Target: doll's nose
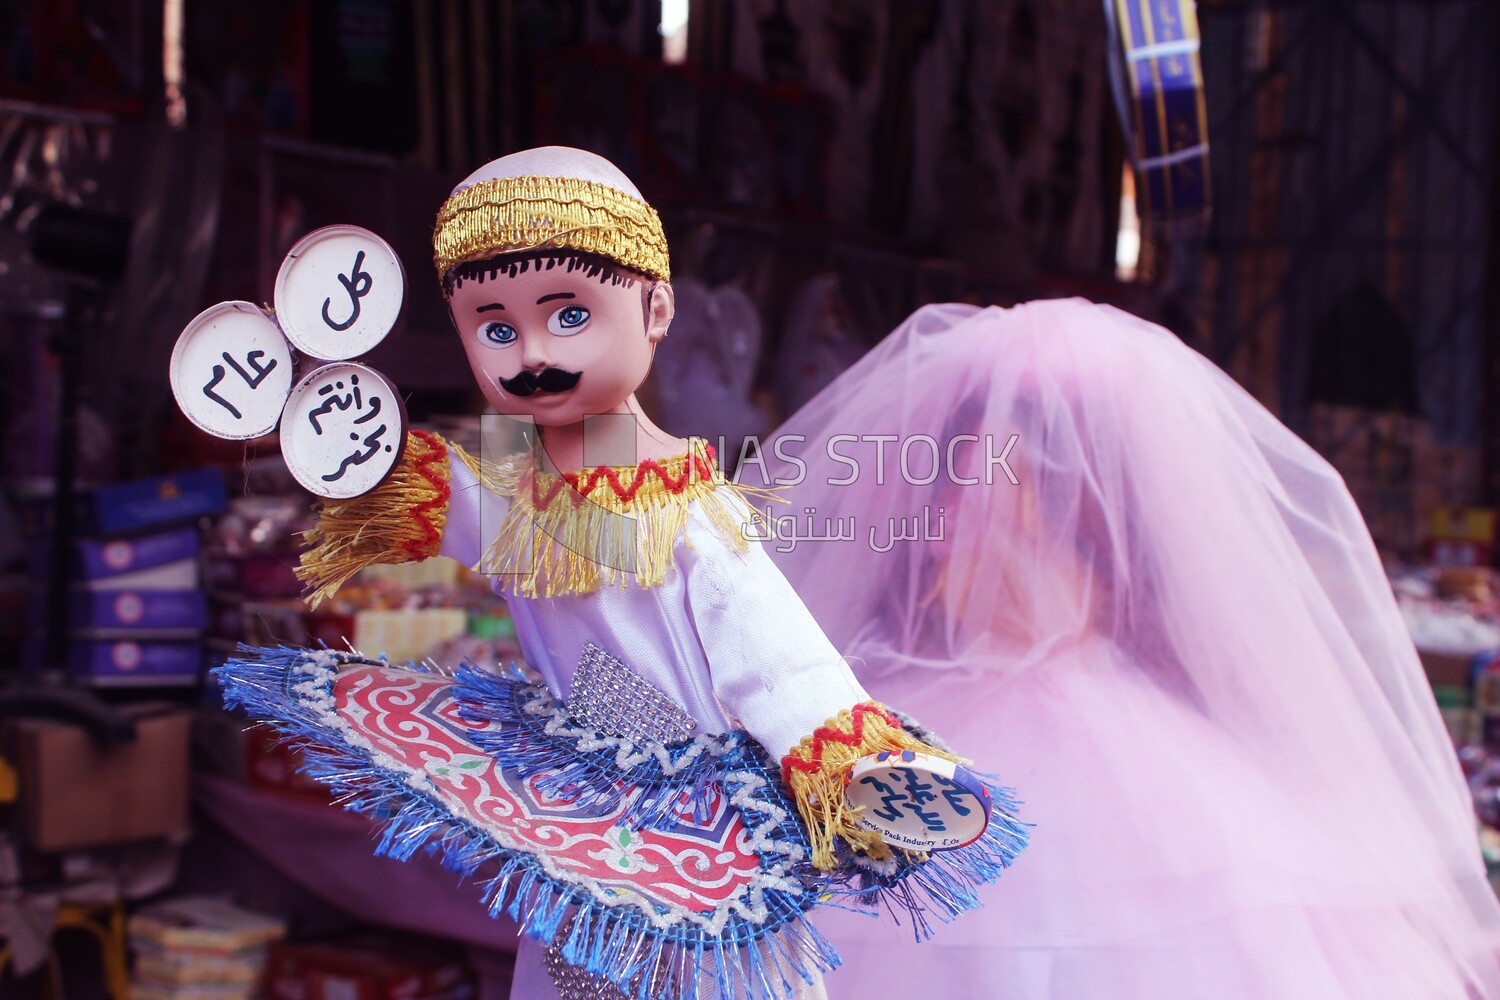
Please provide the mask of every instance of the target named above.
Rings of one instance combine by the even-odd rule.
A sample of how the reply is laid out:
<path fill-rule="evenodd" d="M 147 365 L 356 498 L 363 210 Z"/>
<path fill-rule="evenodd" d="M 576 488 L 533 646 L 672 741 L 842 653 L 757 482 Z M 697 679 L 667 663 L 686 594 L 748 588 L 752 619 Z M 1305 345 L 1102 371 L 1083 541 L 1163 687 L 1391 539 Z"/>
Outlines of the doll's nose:
<path fill-rule="evenodd" d="M 524 339 L 523 343 L 522 360 L 522 368 L 538 374 L 542 371 L 551 366 L 551 359 L 544 340 L 540 343 L 533 339 Z"/>

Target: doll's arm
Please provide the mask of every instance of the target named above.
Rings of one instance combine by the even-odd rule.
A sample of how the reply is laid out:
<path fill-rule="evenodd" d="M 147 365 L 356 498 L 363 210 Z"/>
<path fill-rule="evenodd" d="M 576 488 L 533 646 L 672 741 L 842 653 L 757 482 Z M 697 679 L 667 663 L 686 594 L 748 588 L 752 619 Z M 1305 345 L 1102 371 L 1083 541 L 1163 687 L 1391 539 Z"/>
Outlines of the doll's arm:
<path fill-rule="evenodd" d="M 329 597 L 360 570 L 370 565 L 419 561 L 442 553 L 471 566 L 483 551 L 483 528 L 499 524 L 507 502 L 480 484 L 479 465 L 458 446 L 426 431 L 411 431 L 401 461 L 386 480 L 372 492 L 349 501 L 322 503 L 316 525 L 305 534 L 310 546 L 303 552 L 297 574 L 307 586 L 309 603 L 315 605 Z"/>
<path fill-rule="evenodd" d="M 845 802 L 844 788 L 855 761 L 886 751 L 916 751 L 953 760 L 953 755 L 933 748 L 906 730 L 890 711 L 869 697 L 788 582 L 757 543 L 740 553 L 714 539 L 697 537 L 688 574 L 688 599 L 693 622 L 710 664 L 715 693 L 723 705 L 782 766 L 782 774 L 808 829 L 815 866 L 833 870 L 838 840 L 879 859 L 891 854 L 880 834 L 857 825 Z"/>

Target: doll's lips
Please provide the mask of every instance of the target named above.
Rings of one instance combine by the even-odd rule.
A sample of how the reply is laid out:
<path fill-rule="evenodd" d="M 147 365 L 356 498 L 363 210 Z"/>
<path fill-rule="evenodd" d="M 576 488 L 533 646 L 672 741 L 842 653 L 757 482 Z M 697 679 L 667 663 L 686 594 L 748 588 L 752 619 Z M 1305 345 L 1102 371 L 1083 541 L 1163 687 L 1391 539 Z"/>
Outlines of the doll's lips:
<path fill-rule="evenodd" d="M 517 397 L 528 397 L 538 393 L 561 393 L 569 391 L 578 384 L 582 373 L 554 367 L 549 367 L 538 373 L 525 370 L 510 378 L 497 378 L 498 385 L 506 392 Z"/>

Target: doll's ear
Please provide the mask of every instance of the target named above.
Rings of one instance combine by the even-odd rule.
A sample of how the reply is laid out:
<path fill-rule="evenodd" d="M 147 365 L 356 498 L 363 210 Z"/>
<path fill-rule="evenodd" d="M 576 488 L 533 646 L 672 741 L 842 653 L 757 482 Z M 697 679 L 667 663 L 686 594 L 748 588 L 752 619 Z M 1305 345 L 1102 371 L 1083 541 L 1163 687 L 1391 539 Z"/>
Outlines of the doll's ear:
<path fill-rule="evenodd" d="M 649 343 L 654 345 L 660 342 L 666 335 L 670 324 L 675 314 L 675 295 L 670 284 L 663 282 L 658 282 L 653 285 L 649 293 L 646 310 L 646 335 Z"/>

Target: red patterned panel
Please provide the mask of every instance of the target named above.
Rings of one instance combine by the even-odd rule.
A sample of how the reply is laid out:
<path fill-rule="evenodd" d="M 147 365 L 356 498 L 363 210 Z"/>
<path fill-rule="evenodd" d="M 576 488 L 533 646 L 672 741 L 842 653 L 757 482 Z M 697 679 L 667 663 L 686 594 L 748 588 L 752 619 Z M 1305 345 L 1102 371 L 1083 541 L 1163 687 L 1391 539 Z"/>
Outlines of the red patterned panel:
<path fill-rule="evenodd" d="M 653 903 L 708 913 L 743 890 L 759 867 L 759 859 L 748 846 L 748 834 L 738 810 L 722 795 L 715 796 L 708 819 L 695 823 L 685 814 L 668 830 L 630 830 L 620 819 L 632 803 L 629 796 L 611 809 L 582 808 L 564 797 L 542 795 L 536 786 L 546 775 L 534 775 L 529 780 L 500 766 L 470 739 L 470 734 L 485 727 L 463 720 L 449 678 L 396 667 L 359 665 L 341 672 L 334 687 L 335 710 L 356 735 L 387 759 L 378 762 L 411 775 L 424 775 L 454 815 L 481 829 L 506 848 L 546 857 L 553 875 L 572 883 L 596 882 L 605 895 L 638 895 Z"/>

